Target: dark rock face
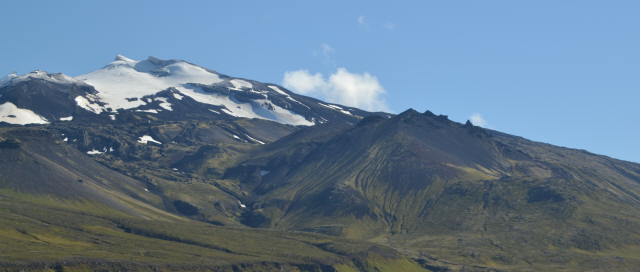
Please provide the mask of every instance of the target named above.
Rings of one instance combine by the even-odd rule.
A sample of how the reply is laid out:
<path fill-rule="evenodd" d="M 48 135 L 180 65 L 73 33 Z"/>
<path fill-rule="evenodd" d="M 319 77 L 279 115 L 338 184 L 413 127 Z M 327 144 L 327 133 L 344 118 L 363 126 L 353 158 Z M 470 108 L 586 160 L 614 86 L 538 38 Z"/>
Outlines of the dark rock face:
<path fill-rule="evenodd" d="M 89 94 L 95 94 L 96 90 L 92 87 L 87 85 L 71 84 L 62 84 L 40 79 L 32 79 L 0 88 L 0 104 L 7 102 L 11 102 L 20 108 L 28 109 L 44 117 L 50 121 L 57 121 L 61 118 L 77 115 L 92 114 L 77 106 L 75 101 L 75 97 Z"/>
<path fill-rule="evenodd" d="M 1 140 L 0 141 L 0 148 L 15 149 L 20 148 L 20 141 L 16 139 L 3 139 Z"/>

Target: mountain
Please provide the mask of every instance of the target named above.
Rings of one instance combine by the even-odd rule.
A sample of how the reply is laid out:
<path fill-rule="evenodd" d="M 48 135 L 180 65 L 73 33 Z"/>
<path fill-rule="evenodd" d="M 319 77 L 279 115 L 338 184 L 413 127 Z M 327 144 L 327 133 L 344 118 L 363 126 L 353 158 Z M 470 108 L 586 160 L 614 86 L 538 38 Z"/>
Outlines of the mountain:
<path fill-rule="evenodd" d="M 196 208 L 185 202 L 176 201 L 166 203 L 173 211 L 154 207 L 165 205 L 162 194 L 145 182 L 125 176 L 98 163 L 62 141 L 53 138 L 47 130 L 28 128 L 12 128 L 2 131 L 0 141 L 0 270 L 5 271 L 281 271 L 352 271 L 359 268 L 363 271 L 390 270 L 394 267 L 401 267 L 407 271 L 419 271 L 420 266 L 390 248 L 366 242 L 351 241 L 325 236 L 223 226 L 219 223 L 196 221 L 183 216 Z"/>
<path fill-rule="evenodd" d="M 23 75 L 12 74 L 0 82 L 0 121 L 12 124 L 42 124 L 54 122 L 77 120 L 88 120 L 95 122 L 97 118 L 103 122 L 115 121 L 123 114 L 137 114 L 165 120 L 180 120 L 199 119 L 203 120 L 239 117 L 271 120 L 282 124 L 307 126 L 328 122 L 353 122 L 372 114 L 355 108 L 327 103 L 308 97 L 295 94 L 276 84 L 267 84 L 251 80 L 230 77 L 181 60 L 163 60 L 152 57 L 141 61 L 137 61 L 118 55 L 113 62 L 96 71 L 73 78 L 62 74 L 52 74 L 42 71 L 36 71 Z"/>
<path fill-rule="evenodd" d="M 9 270 L 110 270 L 315 271 L 635 271 L 640 262 L 640 165 L 573 149 L 564 148 L 449 120 L 447 116 L 409 110 L 399 114 L 373 113 L 298 95 L 278 85 L 227 76 L 185 61 L 150 58 L 138 62 L 119 55 L 111 64 L 93 72 L 75 77 L 38 71 L 23 75 L 9 75 L 0 82 L 0 257 L 0 266 Z"/>
<path fill-rule="evenodd" d="M 250 158 L 225 171 L 225 178 L 241 180 L 243 187 L 250 192 L 244 201 L 250 209 L 245 216 L 246 224 L 257 227 L 314 232 L 382 243 L 404 250 L 413 256 L 513 270 L 549 270 L 616 267 L 620 272 L 638 263 L 640 215 L 640 165 L 580 151 L 544 144 L 466 124 L 460 124 L 429 112 L 423 113 L 409 110 L 391 118 L 369 117 L 354 126 L 335 131 L 332 136 L 321 135 L 313 137 L 301 132 L 291 134 L 270 145 L 253 150 Z"/>
<path fill-rule="evenodd" d="M 232 155 L 261 144 L 226 138 L 224 127 L 234 125 L 241 129 L 252 130 L 252 125 L 271 121 L 257 120 L 236 120 L 236 123 L 218 121 L 204 122 L 152 122 L 150 129 L 134 122 L 103 126 L 74 122 L 63 122 L 41 126 L 0 126 L 0 257 L 0 271 L 239 271 L 398 271 L 423 271 L 418 263 L 391 248 L 366 241 L 354 241 L 323 235 L 245 228 L 237 219 L 243 214 L 242 193 L 232 181 L 206 179 L 172 167 L 171 161 L 182 161 L 206 149 L 207 153 L 226 152 Z M 285 131 L 291 127 L 275 123 Z M 170 135 L 175 135 L 174 141 L 164 139 Z M 185 129 L 176 136 L 173 132 L 178 129 Z M 138 136 L 143 132 L 155 135 Z"/>

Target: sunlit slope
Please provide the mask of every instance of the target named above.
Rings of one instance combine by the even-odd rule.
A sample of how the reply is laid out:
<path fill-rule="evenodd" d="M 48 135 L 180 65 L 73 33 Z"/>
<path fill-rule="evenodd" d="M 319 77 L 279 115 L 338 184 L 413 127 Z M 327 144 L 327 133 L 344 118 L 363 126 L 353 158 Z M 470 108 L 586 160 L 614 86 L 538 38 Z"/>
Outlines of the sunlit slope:
<path fill-rule="evenodd" d="M 553 267 L 563 262 L 573 262 L 567 269 L 602 267 L 615 267 L 623 270 L 640 261 L 637 254 L 640 246 L 640 166 L 583 151 L 543 144 L 481 128 L 449 121 L 446 117 L 410 110 L 392 118 L 369 118 L 324 140 L 299 133 L 301 140 L 285 138 L 280 141 L 292 142 L 291 149 L 266 147 L 228 172 L 228 176 L 242 180 L 245 187 L 253 191 L 252 201 L 247 201 L 253 209 L 245 215 L 247 224 L 280 229 L 312 231 L 388 244 L 422 255 L 463 263 L 500 268 L 534 269 L 536 264 L 542 267 Z M 254 175 L 241 174 L 252 169 Z"/>
<path fill-rule="evenodd" d="M 343 240 L 320 235 L 260 230 L 238 227 L 217 226 L 193 220 L 165 207 L 166 195 L 149 190 L 148 183 L 125 176 L 97 162 L 66 143 L 47 129 L 6 128 L 3 132 L 0 144 L 0 267 L 9 271 L 34 270 L 72 271 L 119 270 L 150 271 L 188 271 L 201 270 L 232 271 L 362 271 L 394 271 L 391 267 L 401 267 L 405 271 L 422 271 L 418 264 L 389 248 L 370 243 Z M 197 194 L 197 186 L 192 184 L 163 194 L 174 195 L 190 190 Z"/>
<path fill-rule="evenodd" d="M 290 271 L 355 271 L 392 271 L 389 267 L 401 267 L 405 271 L 421 271 L 420 267 L 412 261 L 401 256 L 393 250 L 373 244 L 351 241 L 343 241 L 320 235 L 220 227 L 194 221 L 172 222 L 139 219 L 98 203 L 86 200 L 63 199 L 58 197 L 28 194 L 2 189 L 0 195 L 0 265 L 6 269 L 38 269 L 51 268 L 67 270 L 92 271 L 96 269 L 145 271 L 155 271 L 159 269 L 164 271 L 218 269 L 222 271 L 279 271 L 283 269 Z"/>
<path fill-rule="evenodd" d="M 160 220 L 179 221 L 184 219 L 156 208 L 154 204 L 160 203 L 161 199 L 154 195 L 149 194 L 145 184 L 118 173 L 92 160 L 88 156 L 69 146 L 59 139 L 54 138 L 48 131 L 41 130 L 15 129 L 5 129 L 0 137 L 0 187 L 22 193 L 26 193 L 44 197 L 56 197 L 75 201 L 89 200 L 141 218 L 151 218 Z"/>

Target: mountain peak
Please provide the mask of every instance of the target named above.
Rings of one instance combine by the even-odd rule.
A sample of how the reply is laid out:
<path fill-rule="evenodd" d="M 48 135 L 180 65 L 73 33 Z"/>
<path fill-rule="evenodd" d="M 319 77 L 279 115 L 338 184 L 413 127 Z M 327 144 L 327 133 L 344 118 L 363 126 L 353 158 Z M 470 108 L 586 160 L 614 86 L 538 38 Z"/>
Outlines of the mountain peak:
<path fill-rule="evenodd" d="M 147 57 L 146 61 L 148 61 L 154 63 L 161 63 L 169 61 L 170 60 L 165 60 L 152 56 L 148 56 L 150 57 Z"/>
<path fill-rule="evenodd" d="M 9 74 L 8 74 L 0 79 L 0 86 L 1 86 L 15 78 L 18 77 L 18 74 L 14 72 Z"/>
<path fill-rule="evenodd" d="M 25 74 L 20 75 L 14 72 L 6 76 L 0 80 L 0 87 L 34 79 L 38 79 L 60 84 L 67 84 L 80 83 L 80 82 L 62 73 L 49 73 L 42 70 L 37 69 Z"/>
<path fill-rule="evenodd" d="M 412 108 L 410 108 L 406 110 L 399 114 L 398 116 L 415 116 L 420 114 L 419 112 Z"/>
<path fill-rule="evenodd" d="M 265 119 L 285 124 L 309 126 L 334 120 L 354 122 L 370 114 L 354 108 L 327 103 L 297 95 L 277 85 L 223 75 L 216 72 L 181 59 L 162 59 L 152 56 L 140 60 L 132 59 L 121 54 L 117 54 L 110 63 L 95 71 L 72 78 L 60 73 L 53 74 L 38 70 L 22 75 L 12 74 L 0 79 L 0 87 L 6 88 L 19 87 L 16 83 L 26 81 L 38 87 L 27 93 L 41 95 L 40 89 L 45 88 L 55 89 L 64 94 L 57 98 L 65 107 L 59 108 L 29 105 L 25 106 L 17 97 L 12 97 L 12 103 L 35 111 L 52 120 L 69 117 L 69 108 L 79 107 L 94 114 L 109 113 L 109 120 L 117 120 L 116 116 L 124 111 L 138 113 L 157 114 L 163 118 L 173 119 L 187 116 L 218 119 L 230 116 L 236 117 Z M 62 86 L 55 86 L 47 83 L 66 84 Z M 165 90 L 172 90 L 168 95 Z M 182 97 L 190 97 L 183 101 Z M 47 96 L 43 101 L 49 101 Z M 16 91 L 12 89 L 6 92 Z"/>
<path fill-rule="evenodd" d="M 120 54 L 117 54 L 114 59 L 114 61 L 132 62 L 136 62 L 136 61 L 125 56 Z"/>
<path fill-rule="evenodd" d="M 468 119 L 464 125 L 466 127 L 474 127 L 473 123 L 469 120 Z"/>

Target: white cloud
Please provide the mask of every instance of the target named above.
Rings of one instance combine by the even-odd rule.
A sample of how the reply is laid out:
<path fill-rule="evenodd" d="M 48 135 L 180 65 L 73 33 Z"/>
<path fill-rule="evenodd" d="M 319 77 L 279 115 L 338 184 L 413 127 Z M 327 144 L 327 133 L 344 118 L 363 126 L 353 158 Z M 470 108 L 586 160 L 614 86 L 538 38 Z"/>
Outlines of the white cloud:
<path fill-rule="evenodd" d="M 362 16 L 358 16 L 357 19 L 357 21 L 359 25 L 366 25 L 366 17 L 361 15 Z"/>
<path fill-rule="evenodd" d="M 287 88 L 291 89 L 301 94 L 311 94 L 326 87 L 326 83 L 323 77 L 320 73 L 312 74 L 307 70 L 297 70 L 295 71 L 291 71 L 285 72 L 283 80 L 283 86 Z"/>
<path fill-rule="evenodd" d="M 371 111 L 389 111 L 383 97 L 385 90 L 376 77 L 367 73 L 358 74 L 349 72 L 346 68 L 338 68 L 335 72 L 326 78 L 320 73 L 311 74 L 308 70 L 299 70 L 286 72 L 283 79 L 283 86 L 299 93 L 318 97 L 332 103 L 336 103 L 359 108 Z"/>
<path fill-rule="evenodd" d="M 469 117 L 469 121 L 474 125 L 482 127 L 486 127 L 488 124 L 488 122 L 484 119 L 482 115 L 478 113 L 474 113 Z"/>

